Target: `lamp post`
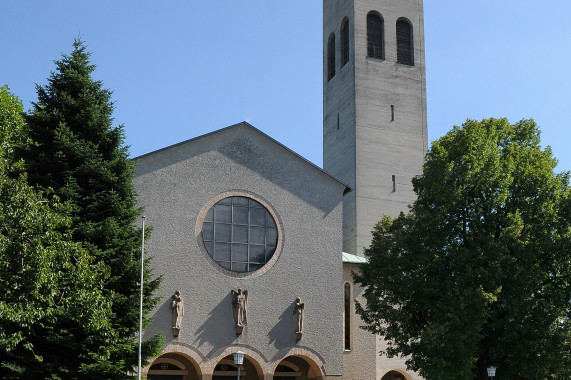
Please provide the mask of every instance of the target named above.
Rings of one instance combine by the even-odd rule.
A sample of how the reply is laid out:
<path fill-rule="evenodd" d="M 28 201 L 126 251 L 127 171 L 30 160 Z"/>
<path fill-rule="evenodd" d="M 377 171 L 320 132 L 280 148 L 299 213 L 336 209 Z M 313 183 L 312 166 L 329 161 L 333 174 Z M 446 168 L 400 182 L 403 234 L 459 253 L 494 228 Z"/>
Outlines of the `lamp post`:
<path fill-rule="evenodd" d="M 487 367 L 487 374 L 490 379 L 494 379 L 495 375 L 496 375 L 496 371 L 497 367 L 495 366 L 491 366 Z"/>
<path fill-rule="evenodd" d="M 237 380 L 240 380 L 240 367 L 243 363 L 245 353 L 240 351 L 236 351 L 238 352 L 233 353 L 233 356 L 234 362 L 237 367 Z"/>

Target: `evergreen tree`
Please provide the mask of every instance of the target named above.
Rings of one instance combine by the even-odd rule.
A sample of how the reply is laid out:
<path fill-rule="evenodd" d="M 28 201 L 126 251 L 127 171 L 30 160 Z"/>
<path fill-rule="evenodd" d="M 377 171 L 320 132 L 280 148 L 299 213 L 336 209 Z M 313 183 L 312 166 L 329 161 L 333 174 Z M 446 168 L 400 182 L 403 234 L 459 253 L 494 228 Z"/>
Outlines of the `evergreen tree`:
<path fill-rule="evenodd" d="M 1 87 L 0 92 L 0 331 L 0 379 L 66 378 L 69 373 L 79 373 L 84 365 L 93 365 L 109 358 L 108 346 L 113 340 L 114 335 L 109 322 L 111 311 L 110 304 L 103 294 L 103 286 L 106 275 L 105 265 L 93 263 L 90 257 L 80 244 L 72 242 L 69 235 L 60 232 L 70 226 L 69 208 L 54 196 L 47 196 L 29 186 L 23 173 L 21 162 L 14 161 L 14 149 L 26 145 L 21 102 L 9 92 L 7 87 Z M 74 352 L 75 361 L 65 357 L 53 358 L 61 345 Z"/>
<path fill-rule="evenodd" d="M 531 119 L 512 124 L 504 119 L 490 119 L 479 122 L 470 120 L 433 143 L 420 176 L 412 181 L 418 198 L 409 212 L 394 219 L 385 218 L 374 228 L 371 246 L 365 252 L 368 262 L 355 280 L 365 286 L 366 304 L 358 308 L 368 330 L 383 335 L 389 345 L 386 354 L 408 356 L 407 365 L 428 379 L 486 379 L 486 366 L 498 366 L 497 379 L 562 379 L 571 376 L 570 338 L 571 270 L 571 193 L 568 173 L 554 174 L 556 163 L 549 148 L 541 149 L 538 127 Z"/>
<path fill-rule="evenodd" d="M 136 208 L 136 196 L 132 182 L 134 170 L 133 162 L 129 160 L 122 126 L 113 127 L 111 92 L 102 88 L 102 83 L 92 79 L 91 75 L 95 68 L 90 62 L 90 55 L 82 41 L 76 39 L 72 53 L 55 62 L 56 70 L 52 72 L 46 86 L 37 86 L 38 99 L 27 119 L 30 139 L 35 143 L 22 153 L 31 185 L 53 190 L 62 200 L 68 202 L 72 208 L 72 225 L 70 229 L 74 241 L 81 242 L 95 260 L 106 265 L 111 273 L 105 285 L 106 294 L 112 302 L 113 317 L 111 324 L 118 339 L 110 348 L 111 356 L 107 364 L 94 367 L 93 372 L 104 378 L 124 378 L 126 373 L 133 370 L 137 362 L 137 339 L 139 313 L 140 241 L 141 231 L 134 227 L 143 210 Z M 144 310 L 146 315 L 156 302 L 152 295 L 159 285 L 159 279 L 150 279 L 151 273 L 146 270 L 144 285 Z M 145 356 L 155 355 L 162 344 L 157 336 L 144 343 L 143 352 Z"/>

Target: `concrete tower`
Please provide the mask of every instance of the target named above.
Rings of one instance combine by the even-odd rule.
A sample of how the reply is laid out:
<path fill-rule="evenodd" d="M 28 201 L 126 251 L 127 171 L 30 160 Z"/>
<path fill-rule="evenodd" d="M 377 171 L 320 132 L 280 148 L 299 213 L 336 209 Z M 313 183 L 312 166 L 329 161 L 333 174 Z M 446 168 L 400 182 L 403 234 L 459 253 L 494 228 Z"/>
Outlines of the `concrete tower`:
<path fill-rule="evenodd" d="M 362 249 L 370 244 L 372 227 L 385 215 L 395 216 L 402 211 L 406 211 L 415 198 L 411 183 L 411 178 L 420 173 L 427 147 L 426 96 L 423 11 L 423 0 L 323 0 L 324 75 L 323 80 L 324 112 L 323 138 L 324 142 L 324 169 L 353 188 L 344 198 L 343 243 L 345 252 L 362 256 Z"/>

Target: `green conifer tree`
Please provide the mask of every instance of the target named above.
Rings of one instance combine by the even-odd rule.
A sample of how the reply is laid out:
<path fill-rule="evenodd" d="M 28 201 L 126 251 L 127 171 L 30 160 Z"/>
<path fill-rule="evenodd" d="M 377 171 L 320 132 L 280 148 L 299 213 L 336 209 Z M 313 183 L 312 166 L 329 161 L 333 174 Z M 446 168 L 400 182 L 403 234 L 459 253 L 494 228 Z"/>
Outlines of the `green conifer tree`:
<path fill-rule="evenodd" d="M 74 241 L 82 243 L 96 261 L 106 264 L 111 274 L 105 285 L 106 294 L 112 302 L 113 317 L 111 324 L 118 338 L 111 348 L 111 357 L 106 365 L 99 364 L 90 369 L 102 378 L 124 378 L 127 372 L 132 371 L 137 362 L 137 339 L 139 313 L 140 241 L 141 231 L 134 227 L 143 210 L 136 207 L 136 196 L 132 182 L 134 165 L 129 159 L 122 126 L 113 127 L 111 92 L 102 88 L 102 83 L 93 79 L 91 75 L 95 68 L 90 62 L 90 54 L 81 40 L 75 40 L 72 53 L 55 62 L 56 70 L 52 72 L 46 86 L 37 86 L 38 99 L 27 119 L 30 137 L 34 144 L 21 154 L 25 161 L 30 183 L 45 188 L 50 188 L 64 201 L 68 201 L 73 209 L 71 231 Z M 152 295 L 159 285 L 159 279 L 151 279 L 151 273 L 146 271 L 144 285 L 144 311 L 146 315 L 156 302 Z M 155 337 L 145 342 L 143 349 L 144 357 L 154 355 L 161 346 L 160 339 Z"/>
<path fill-rule="evenodd" d="M 115 338 L 109 322 L 111 315 L 110 303 L 103 294 L 103 286 L 107 273 L 104 265 L 95 263 L 81 245 L 71 241 L 69 234 L 62 233 L 72 222 L 66 215 L 69 211 L 68 205 L 61 203 L 57 197 L 40 192 L 28 185 L 20 162 L 14 159 L 14 150 L 27 144 L 24 129 L 24 121 L 21 102 L 9 92 L 8 87 L 0 87 L 0 378 L 5 379 L 67 378 L 70 373 L 79 373 L 83 365 L 95 365 L 99 362 L 104 362 L 109 358 L 108 346 Z M 73 357 L 54 357 L 60 346 L 74 352 Z"/>

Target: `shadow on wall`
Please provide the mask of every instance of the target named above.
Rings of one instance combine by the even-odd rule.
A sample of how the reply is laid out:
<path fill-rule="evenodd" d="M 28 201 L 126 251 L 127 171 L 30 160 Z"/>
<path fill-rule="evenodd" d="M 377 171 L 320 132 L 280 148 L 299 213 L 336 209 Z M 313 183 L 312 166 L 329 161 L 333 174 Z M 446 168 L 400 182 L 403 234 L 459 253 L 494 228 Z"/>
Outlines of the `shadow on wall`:
<path fill-rule="evenodd" d="M 174 340 L 172 330 L 172 316 L 171 305 L 172 299 L 169 295 L 168 297 L 166 297 L 153 317 L 153 321 L 149 327 L 145 329 L 143 339 L 146 339 L 158 332 L 163 334 L 165 338 L 165 342 L 167 343 Z M 182 328 L 184 329 L 184 320 Z"/>
<path fill-rule="evenodd" d="M 294 346 L 296 343 L 293 324 L 293 317 L 294 303 L 291 303 L 280 315 L 277 322 L 268 334 L 269 339 L 269 343 L 279 350 L 285 348 Z"/>
<path fill-rule="evenodd" d="M 232 312 L 232 302 L 230 293 L 228 293 L 211 311 L 205 321 L 197 330 L 197 336 L 199 345 L 207 343 L 215 347 L 224 347 L 235 342 L 237 338 Z M 243 334 L 247 333 L 247 326 L 244 330 Z"/>

